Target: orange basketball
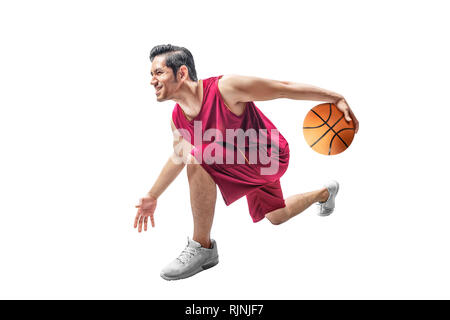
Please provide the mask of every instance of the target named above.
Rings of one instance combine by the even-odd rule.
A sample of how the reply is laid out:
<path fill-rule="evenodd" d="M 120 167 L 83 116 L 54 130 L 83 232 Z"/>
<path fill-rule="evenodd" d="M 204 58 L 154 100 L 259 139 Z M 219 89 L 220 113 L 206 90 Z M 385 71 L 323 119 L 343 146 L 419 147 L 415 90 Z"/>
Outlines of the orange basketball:
<path fill-rule="evenodd" d="M 353 121 L 347 122 L 344 117 L 344 115 L 333 103 L 325 103 L 316 106 L 309 111 L 304 120 L 303 127 L 303 131 L 304 137 L 309 146 L 315 151 L 321 154 L 328 155 L 333 155 L 338 154 L 346 150 L 353 141 L 355 130 Z"/>

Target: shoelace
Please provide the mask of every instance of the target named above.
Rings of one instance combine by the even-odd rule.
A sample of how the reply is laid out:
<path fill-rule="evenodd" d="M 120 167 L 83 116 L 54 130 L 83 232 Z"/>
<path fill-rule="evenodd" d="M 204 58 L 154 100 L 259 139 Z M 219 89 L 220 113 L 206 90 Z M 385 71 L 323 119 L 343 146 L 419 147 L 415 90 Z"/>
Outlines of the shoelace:
<path fill-rule="evenodd" d="M 195 254 L 196 256 L 197 251 L 195 248 L 187 247 L 186 247 L 181 253 L 179 257 L 177 258 L 180 262 L 184 264 L 190 260 Z"/>

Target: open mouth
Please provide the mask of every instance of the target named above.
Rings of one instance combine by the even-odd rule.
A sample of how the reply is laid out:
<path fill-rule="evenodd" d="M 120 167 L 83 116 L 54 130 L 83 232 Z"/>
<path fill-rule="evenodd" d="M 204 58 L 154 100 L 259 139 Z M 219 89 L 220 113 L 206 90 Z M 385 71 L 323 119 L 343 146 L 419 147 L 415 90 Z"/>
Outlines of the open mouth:
<path fill-rule="evenodd" d="M 161 91 L 162 87 L 163 86 L 157 86 L 159 87 L 155 87 L 156 91 L 155 93 L 157 94 Z"/>

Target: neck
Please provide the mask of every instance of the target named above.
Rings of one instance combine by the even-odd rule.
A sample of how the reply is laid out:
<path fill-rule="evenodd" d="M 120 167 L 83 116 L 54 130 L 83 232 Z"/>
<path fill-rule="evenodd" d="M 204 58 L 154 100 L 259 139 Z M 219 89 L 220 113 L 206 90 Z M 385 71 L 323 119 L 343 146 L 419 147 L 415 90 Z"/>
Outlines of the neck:
<path fill-rule="evenodd" d="M 177 95 L 172 100 L 178 103 L 184 112 L 187 117 L 192 118 L 198 115 L 201 109 L 203 97 L 203 90 L 201 81 L 196 82 L 194 81 L 185 81 L 178 90 Z"/>

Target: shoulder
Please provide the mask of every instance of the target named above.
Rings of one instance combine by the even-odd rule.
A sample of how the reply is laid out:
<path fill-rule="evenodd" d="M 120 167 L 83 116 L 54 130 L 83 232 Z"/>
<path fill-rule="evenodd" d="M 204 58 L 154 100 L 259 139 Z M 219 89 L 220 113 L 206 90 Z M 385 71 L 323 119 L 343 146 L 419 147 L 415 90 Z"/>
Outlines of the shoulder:
<path fill-rule="evenodd" d="M 242 82 L 245 77 L 240 75 L 233 74 L 230 74 L 226 75 L 222 75 L 218 77 L 218 83 L 219 89 L 229 90 L 230 89 L 234 89 L 238 88 L 240 83 Z"/>
<path fill-rule="evenodd" d="M 286 90 L 286 86 L 287 82 L 250 76 L 234 75 L 227 75 L 222 78 L 219 83 L 219 89 L 223 95 L 227 97 L 234 102 L 240 102 L 261 101 L 270 100 L 283 97 L 283 94 Z"/>
<path fill-rule="evenodd" d="M 219 77 L 218 82 L 218 90 L 224 101 L 229 110 L 236 115 L 241 115 L 244 111 L 246 106 L 246 102 L 242 98 L 240 83 L 242 76 L 236 75 L 225 75 Z"/>
<path fill-rule="evenodd" d="M 256 84 L 254 83 L 265 79 L 256 77 L 240 75 L 236 74 L 231 74 L 227 75 L 224 75 L 219 77 L 220 79 L 219 83 L 223 86 L 232 88 L 236 90 L 236 89 L 240 89 Z"/>
<path fill-rule="evenodd" d="M 219 76 L 218 83 L 218 88 L 223 98 L 231 104 L 234 104 L 240 102 L 240 93 L 245 86 L 247 77 L 235 74 L 231 74 L 227 75 Z"/>
<path fill-rule="evenodd" d="M 218 85 L 220 92 L 231 100 L 235 102 L 242 102 L 253 101 L 254 95 L 253 93 L 259 91 L 263 88 L 269 87 L 269 84 L 273 82 L 272 80 L 250 76 L 239 75 L 235 74 L 231 74 L 229 75 L 225 75 L 220 78 Z"/>

